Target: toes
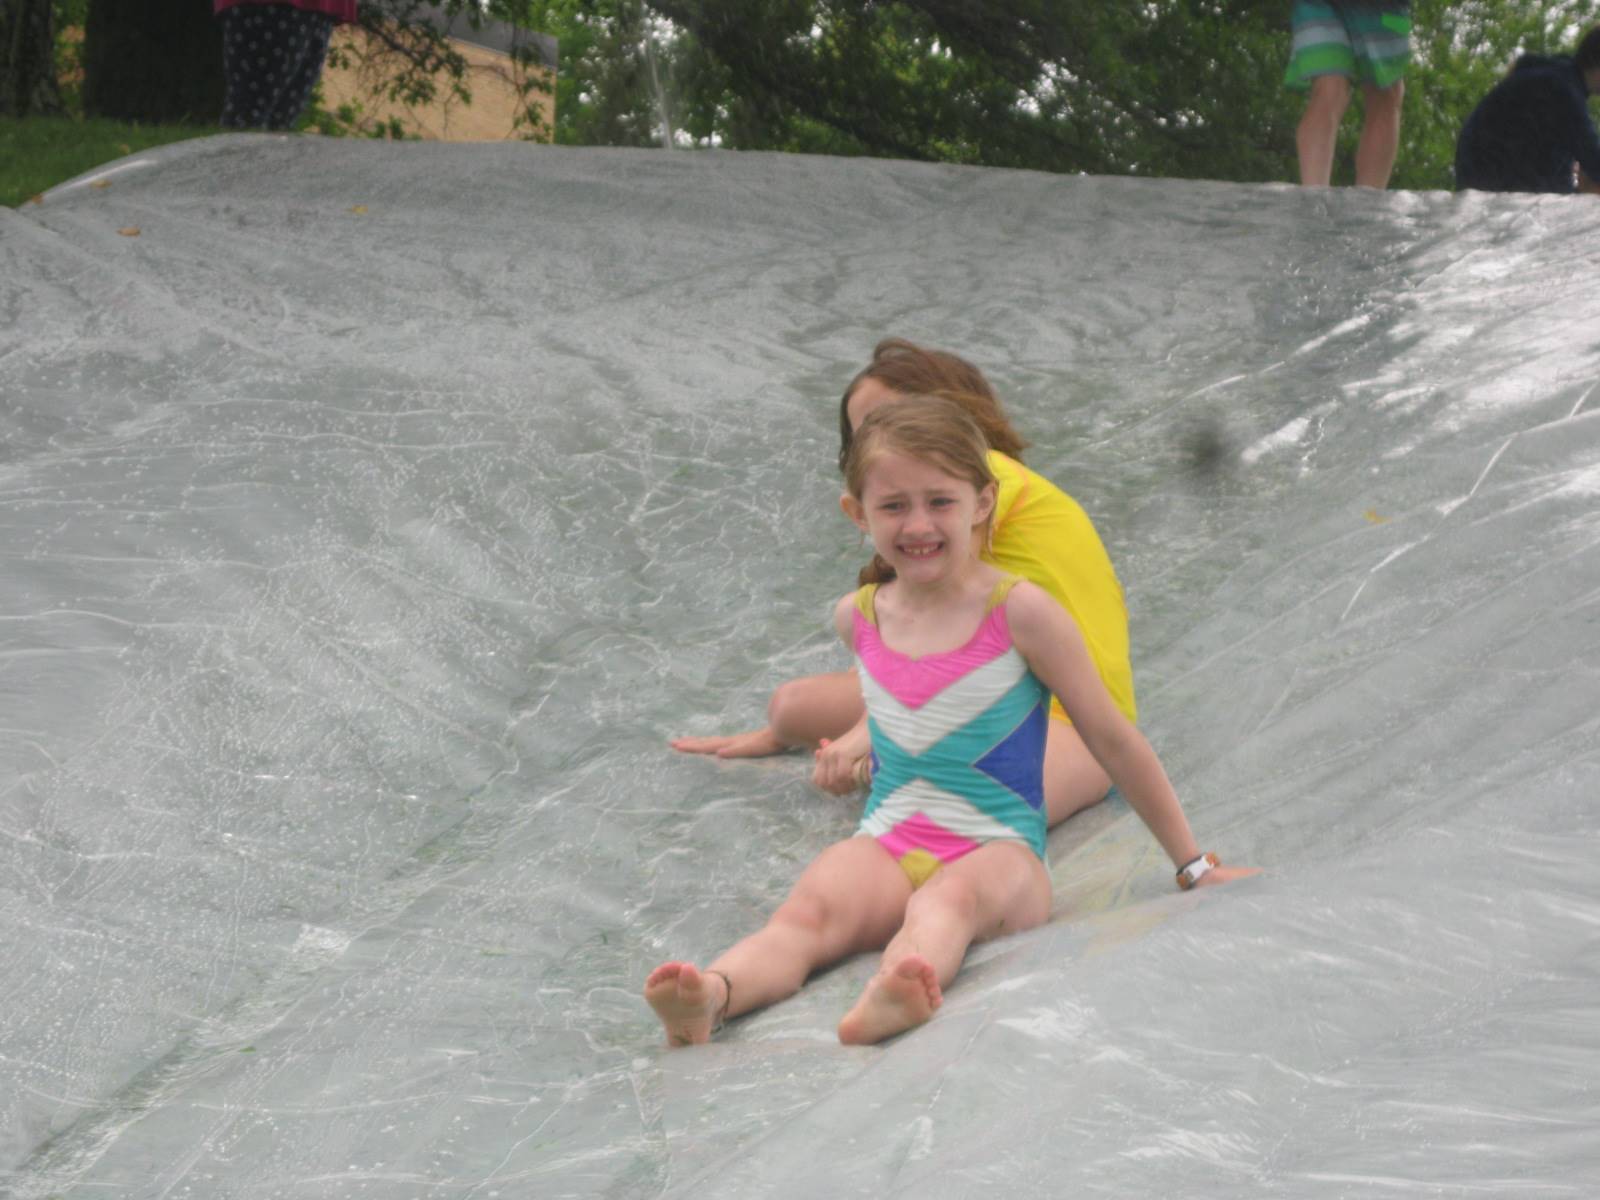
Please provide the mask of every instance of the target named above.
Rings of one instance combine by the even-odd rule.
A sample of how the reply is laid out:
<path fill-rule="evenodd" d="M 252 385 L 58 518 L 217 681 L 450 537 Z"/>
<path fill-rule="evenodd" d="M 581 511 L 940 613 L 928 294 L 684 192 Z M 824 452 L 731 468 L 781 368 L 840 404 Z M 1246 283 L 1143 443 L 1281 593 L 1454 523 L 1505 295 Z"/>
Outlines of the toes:
<path fill-rule="evenodd" d="M 677 962 L 668 962 L 659 965 L 648 975 L 646 984 L 647 988 L 653 988 L 672 978 L 679 976 L 684 965 Z"/>

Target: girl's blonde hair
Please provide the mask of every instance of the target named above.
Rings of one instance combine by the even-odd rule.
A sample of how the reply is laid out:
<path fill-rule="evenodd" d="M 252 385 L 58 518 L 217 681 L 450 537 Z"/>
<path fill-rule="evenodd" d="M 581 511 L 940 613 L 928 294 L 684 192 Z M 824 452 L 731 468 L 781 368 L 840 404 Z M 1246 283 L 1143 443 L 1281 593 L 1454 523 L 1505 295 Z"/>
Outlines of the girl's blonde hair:
<path fill-rule="evenodd" d="M 843 471 L 853 438 L 849 415 L 849 400 L 860 383 L 870 378 L 903 397 L 942 396 L 960 405 L 978 423 L 988 446 L 1020 462 L 1027 443 L 1010 423 L 998 397 L 981 371 L 968 361 L 948 351 L 926 348 L 902 338 L 885 338 L 875 346 L 871 362 L 850 381 L 840 402 L 840 467 Z"/>
<path fill-rule="evenodd" d="M 867 475 L 874 461 L 886 454 L 896 453 L 932 466 L 972 485 L 979 494 L 988 486 L 999 487 L 987 461 L 988 443 L 982 428 L 963 405 L 941 396 L 911 395 L 873 409 L 855 431 L 842 464 L 846 488 L 854 499 L 861 503 Z M 859 583 L 884 583 L 894 578 L 893 569 L 877 554 L 872 563 L 860 570 Z M 982 545 L 987 548 L 992 533 L 993 507 L 982 526 Z"/>

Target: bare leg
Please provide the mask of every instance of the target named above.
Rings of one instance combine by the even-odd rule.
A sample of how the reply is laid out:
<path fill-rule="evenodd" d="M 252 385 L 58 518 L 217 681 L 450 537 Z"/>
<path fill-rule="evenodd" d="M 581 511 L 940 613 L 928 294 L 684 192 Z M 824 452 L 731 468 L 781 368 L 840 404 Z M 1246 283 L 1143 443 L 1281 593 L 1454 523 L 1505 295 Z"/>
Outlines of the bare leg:
<path fill-rule="evenodd" d="M 1075 728 L 1067 721 L 1052 716 L 1048 727 L 1044 765 L 1044 787 L 1048 825 L 1052 828 L 1074 814 L 1103 800 L 1111 787 L 1111 779 L 1090 752 Z"/>
<path fill-rule="evenodd" d="M 884 950 L 880 968 L 837 1029 L 841 1041 L 854 1044 L 878 1042 L 927 1021 L 942 1002 L 942 991 L 955 977 L 971 943 L 1037 926 L 1049 918 L 1050 882 L 1043 864 L 1025 845 L 1013 842 L 992 842 L 945 867 L 909 898 L 903 926 Z"/>
<path fill-rule="evenodd" d="M 1350 82 L 1341 75 L 1321 75 L 1312 79 L 1307 106 L 1298 127 L 1296 137 L 1302 186 L 1329 186 L 1339 127 L 1350 98 Z"/>
<path fill-rule="evenodd" d="M 816 747 L 823 739 L 834 739 L 851 730 L 864 710 L 859 683 L 853 670 L 801 678 L 779 686 L 769 702 L 767 727 L 742 734 L 673 738 L 671 747 L 686 753 L 712 754 L 722 758 L 767 756 L 799 746 Z"/>
<path fill-rule="evenodd" d="M 1399 140 L 1404 83 L 1402 79 L 1384 90 L 1363 84 L 1364 113 L 1362 131 L 1356 154 L 1356 185 L 1382 189 L 1388 184 L 1396 156 Z"/>
<path fill-rule="evenodd" d="M 670 1046 L 699 1044 L 709 1040 L 718 1015 L 737 1016 L 793 995 L 813 971 L 855 953 L 885 946 L 901 924 L 912 889 L 903 871 L 873 838 L 857 836 L 829 847 L 805 869 L 788 897 L 760 931 L 740 941 L 703 971 L 679 961 L 659 965 L 646 980 L 645 997 L 661 1020 Z"/>

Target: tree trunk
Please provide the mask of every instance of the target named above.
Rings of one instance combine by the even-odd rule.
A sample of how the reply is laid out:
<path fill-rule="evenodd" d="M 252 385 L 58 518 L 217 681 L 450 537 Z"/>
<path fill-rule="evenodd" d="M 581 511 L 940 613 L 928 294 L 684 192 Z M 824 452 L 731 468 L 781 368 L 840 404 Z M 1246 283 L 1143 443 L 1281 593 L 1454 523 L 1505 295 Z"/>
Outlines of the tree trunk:
<path fill-rule="evenodd" d="M 0 0 L 0 116 L 53 115 L 62 112 L 62 103 L 55 72 L 53 10 L 52 0 Z"/>
<path fill-rule="evenodd" d="M 90 0 L 85 28 L 83 101 L 86 115 L 145 122 L 213 124 L 220 118 L 223 96 L 220 28 L 212 15 L 212 0 L 151 0 L 132 4 L 126 0 Z"/>

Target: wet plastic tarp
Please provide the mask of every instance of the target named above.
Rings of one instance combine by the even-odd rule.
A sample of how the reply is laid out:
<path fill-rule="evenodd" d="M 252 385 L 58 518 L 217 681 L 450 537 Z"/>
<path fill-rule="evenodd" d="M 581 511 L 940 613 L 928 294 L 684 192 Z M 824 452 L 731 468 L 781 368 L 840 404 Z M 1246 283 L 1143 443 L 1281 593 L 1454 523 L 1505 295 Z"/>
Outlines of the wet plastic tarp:
<path fill-rule="evenodd" d="M 361 143 L 235 135 L 135 156 L 0 218 L 0 1195 L 42 1197 L 1578 1196 L 1600 1192 L 1600 809 L 1600 207 L 1584 198 L 1456 196 L 1089 178 L 831 158 Z M 852 831 L 860 802 L 813 791 L 804 755 L 731 765 L 671 753 L 668 735 L 750 727 L 776 682 L 844 663 L 825 616 L 863 557 L 836 504 L 837 395 L 876 339 L 891 333 L 958 350 L 989 372 L 1033 446 L 1028 461 L 1080 499 L 1101 529 L 1129 595 L 1141 716 L 1204 846 L 1265 875 L 1185 895 L 1141 822 L 1115 798 L 1053 833 L 1051 924 L 977 949 L 931 1025 L 879 1048 L 841 1048 L 832 1028 L 875 964 L 854 959 L 704 1048 L 666 1052 L 639 988 L 658 960 L 709 957 L 760 922 L 812 855 Z"/>

